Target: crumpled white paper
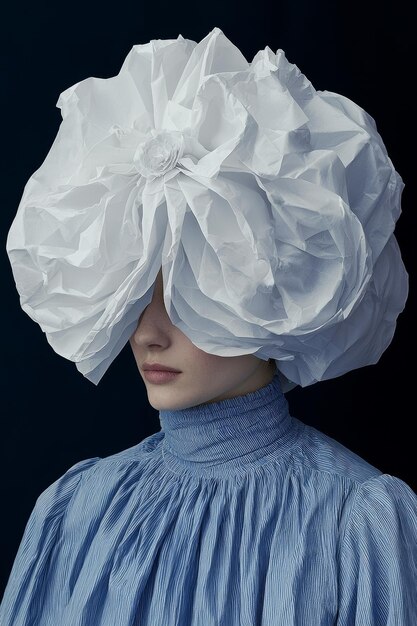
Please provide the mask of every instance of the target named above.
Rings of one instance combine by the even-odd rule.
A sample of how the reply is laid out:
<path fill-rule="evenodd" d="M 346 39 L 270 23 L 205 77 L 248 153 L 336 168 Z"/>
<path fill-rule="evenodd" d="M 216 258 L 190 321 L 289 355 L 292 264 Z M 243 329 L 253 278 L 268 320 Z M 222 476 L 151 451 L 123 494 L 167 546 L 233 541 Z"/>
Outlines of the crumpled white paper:
<path fill-rule="evenodd" d="M 408 293 L 408 277 L 393 230 L 401 212 L 400 199 L 404 183 L 391 162 L 372 117 L 347 97 L 328 91 L 317 91 L 280 48 L 275 55 L 268 46 L 248 62 L 217 26 L 199 43 L 183 38 L 151 41 L 131 48 L 118 75 L 107 79 L 90 77 L 61 92 L 57 103 L 63 118 L 54 143 L 41 166 L 28 180 L 7 239 L 7 249 L 22 308 L 41 327 L 54 351 L 73 362 L 84 376 L 96 385 L 133 333 L 142 312 L 150 302 L 157 273 L 162 264 L 165 306 L 172 322 L 201 350 L 224 357 L 251 353 L 264 360 L 273 357 L 288 388 L 337 377 L 350 370 L 377 362 L 393 337 L 397 317 L 404 308 Z"/>

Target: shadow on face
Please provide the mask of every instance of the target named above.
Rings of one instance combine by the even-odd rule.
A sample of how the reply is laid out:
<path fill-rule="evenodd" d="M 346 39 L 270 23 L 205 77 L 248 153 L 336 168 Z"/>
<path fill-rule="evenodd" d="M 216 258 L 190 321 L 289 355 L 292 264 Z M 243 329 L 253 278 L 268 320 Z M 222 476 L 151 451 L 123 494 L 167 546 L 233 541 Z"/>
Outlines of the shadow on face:
<path fill-rule="evenodd" d="M 227 357 L 210 354 L 195 346 L 187 336 L 171 322 L 165 307 L 163 296 L 163 277 L 161 268 L 157 276 L 151 302 L 141 314 L 137 327 L 129 340 L 139 372 L 146 387 L 149 402 L 156 410 L 185 408 L 205 403 L 215 402 L 249 393 L 269 384 L 276 372 L 275 361 L 270 362 L 258 358 L 251 354 Z M 162 384 L 148 381 L 143 369 L 144 362 L 161 364 L 179 370 L 179 374 L 171 380 Z"/>

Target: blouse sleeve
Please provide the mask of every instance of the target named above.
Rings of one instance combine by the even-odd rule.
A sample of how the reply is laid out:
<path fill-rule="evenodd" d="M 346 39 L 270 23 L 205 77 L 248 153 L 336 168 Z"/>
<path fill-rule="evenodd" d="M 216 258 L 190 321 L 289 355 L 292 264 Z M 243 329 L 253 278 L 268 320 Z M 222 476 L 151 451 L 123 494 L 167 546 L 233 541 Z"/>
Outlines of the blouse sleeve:
<path fill-rule="evenodd" d="M 402 480 L 387 474 L 382 474 L 364 482 L 357 491 L 347 524 L 341 546 L 339 565 L 339 605 L 336 626 L 417 626 L 417 494 Z"/>
<path fill-rule="evenodd" d="M 54 545 L 58 539 L 61 521 L 65 513 L 66 508 L 80 481 L 84 472 L 101 458 L 96 457 L 83 460 L 70 467 L 64 474 L 42 492 L 37 499 L 26 525 L 9 577 L 0 606 L 0 626 L 23 626 L 36 624 L 37 606 L 40 602 L 43 583 L 47 584 L 48 570 L 48 565 Z"/>

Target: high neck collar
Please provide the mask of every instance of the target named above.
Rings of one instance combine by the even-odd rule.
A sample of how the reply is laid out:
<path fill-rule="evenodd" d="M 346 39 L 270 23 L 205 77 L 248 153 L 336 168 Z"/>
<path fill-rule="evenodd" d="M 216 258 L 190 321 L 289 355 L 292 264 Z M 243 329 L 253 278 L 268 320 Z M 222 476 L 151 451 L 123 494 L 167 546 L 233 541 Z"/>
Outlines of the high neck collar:
<path fill-rule="evenodd" d="M 177 410 L 159 410 L 161 430 L 164 434 L 162 449 L 165 463 L 175 473 L 186 473 L 197 476 L 222 476 L 245 472 L 252 466 L 260 465 L 273 458 L 278 459 L 286 454 L 297 439 L 302 425 L 300 421 L 290 415 L 288 404 L 276 373 L 271 382 L 258 390 L 236 397 Z"/>

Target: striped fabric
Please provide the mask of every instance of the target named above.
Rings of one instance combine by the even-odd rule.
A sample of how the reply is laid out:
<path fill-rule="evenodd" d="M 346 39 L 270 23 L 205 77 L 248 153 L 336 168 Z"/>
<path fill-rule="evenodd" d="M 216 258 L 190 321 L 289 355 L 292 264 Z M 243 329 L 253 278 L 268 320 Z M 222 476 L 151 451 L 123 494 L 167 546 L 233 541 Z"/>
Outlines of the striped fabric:
<path fill-rule="evenodd" d="M 333 439 L 290 415 L 277 375 L 270 384 L 244 396 L 180 410 L 160 411 L 161 430 L 133 447 L 105 458 L 94 457 L 78 462 L 40 494 L 27 523 L 0 607 L 0 626 L 417 626 L 417 496 L 402 479 L 383 473 Z"/>

